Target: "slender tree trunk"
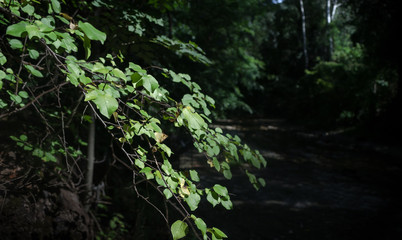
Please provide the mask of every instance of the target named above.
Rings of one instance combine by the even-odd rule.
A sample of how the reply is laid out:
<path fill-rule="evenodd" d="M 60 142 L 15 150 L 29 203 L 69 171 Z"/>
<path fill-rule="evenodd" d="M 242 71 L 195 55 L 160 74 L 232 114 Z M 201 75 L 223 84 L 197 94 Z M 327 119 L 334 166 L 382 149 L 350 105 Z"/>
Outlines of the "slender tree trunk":
<path fill-rule="evenodd" d="M 86 183 L 86 189 L 88 198 L 90 198 L 92 194 L 93 175 L 94 171 L 95 153 L 95 116 L 91 109 L 91 120 L 92 120 L 89 127 L 88 137 L 88 141 L 87 158 L 88 156 L 87 162 Z M 86 210 L 89 210 L 90 205 L 88 204 L 85 206 Z"/>
<path fill-rule="evenodd" d="M 332 56 L 333 48 L 333 40 L 330 28 L 330 25 L 332 21 L 331 10 L 331 0 L 327 0 L 326 5 L 326 11 L 327 25 L 329 41 L 328 58 L 327 60 L 331 60 Z"/>
<path fill-rule="evenodd" d="M 336 13 L 337 8 L 339 5 L 338 3 L 337 5 L 337 0 L 327 0 L 326 5 L 326 6 L 327 25 L 329 38 L 328 60 L 331 60 L 333 51 L 334 51 L 334 46 L 332 33 L 330 27 L 334 17 Z"/>
<path fill-rule="evenodd" d="M 300 0 L 300 8 L 302 19 L 302 24 L 303 42 L 303 50 L 305 61 L 305 69 L 307 69 L 309 64 L 308 61 L 307 41 L 306 32 L 306 27 L 305 14 L 303 0 Z"/>

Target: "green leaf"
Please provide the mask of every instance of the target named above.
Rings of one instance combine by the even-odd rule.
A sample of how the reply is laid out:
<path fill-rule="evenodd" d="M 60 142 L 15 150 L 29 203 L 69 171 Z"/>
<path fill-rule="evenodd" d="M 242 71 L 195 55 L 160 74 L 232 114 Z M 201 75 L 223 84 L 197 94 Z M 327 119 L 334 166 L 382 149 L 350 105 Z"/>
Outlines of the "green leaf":
<path fill-rule="evenodd" d="M 185 94 L 182 99 L 182 101 L 183 105 L 187 105 L 191 106 L 195 108 L 198 108 L 199 106 L 199 104 L 194 100 L 193 96 L 189 94 Z"/>
<path fill-rule="evenodd" d="M 82 75 L 79 76 L 79 78 L 80 82 L 84 84 L 85 85 L 90 83 L 93 81 L 88 77 L 86 77 L 86 76 L 82 74 Z"/>
<path fill-rule="evenodd" d="M 116 111 L 118 107 L 118 103 L 116 99 L 111 94 L 106 92 L 107 91 L 97 90 L 98 89 L 88 92 L 85 98 L 85 102 L 91 100 L 95 103 L 101 114 L 108 118 L 110 118 L 112 114 Z"/>
<path fill-rule="evenodd" d="M 135 73 L 131 75 L 131 79 L 133 83 L 133 85 L 134 83 L 136 88 L 137 84 L 137 82 L 138 84 L 142 77 L 142 75 L 141 75 L 137 72 L 135 72 Z M 139 83 L 138 86 L 140 86 Z"/>
<path fill-rule="evenodd" d="M 4 108 L 8 106 L 8 104 L 4 102 L 4 101 L 0 99 L 0 109 Z M 1 80 L 0 82 L 0 90 L 1 88 Z"/>
<path fill-rule="evenodd" d="M 219 202 L 219 198 L 218 194 L 217 194 L 213 191 L 209 190 L 207 193 L 207 198 L 208 202 L 210 202 L 213 206 L 214 208 Z"/>
<path fill-rule="evenodd" d="M 23 48 L 23 44 L 20 40 L 16 39 L 12 39 L 10 40 L 9 41 L 10 47 L 13 49 L 21 49 Z"/>
<path fill-rule="evenodd" d="M 147 127 L 153 130 L 158 133 L 161 133 L 162 131 L 160 127 L 154 122 L 150 122 L 152 123 L 147 124 Z M 162 142 L 163 140 L 162 141 L 158 141 L 158 142 Z"/>
<path fill-rule="evenodd" d="M 165 178 L 168 185 L 171 191 L 172 190 L 174 192 L 176 192 L 176 188 L 177 188 L 179 184 L 179 180 L 176 178 L 171 177 L 167 177 Z"/>
<path fill-rule="evenodd" d="M 218 184 L 215 184 L 213 187 L 214 191 L 221 196 L 228 196 L 228 192 L 227 188 Z"/>
<path fill-rule="evenodd" d="M 37 148 L 33 150 L 32 155 L 38 157 L 42 158 L 44 155 L 44 151 L 40 149 Z"/>
<path fill-rule="evenodd" d="M 20 140 L 20 139 L 14 136 L 10 136 L 10 138 L 14 141 L 15 141 L 19 142 Z"/>
<path fill-rule="evenodd" d="M 161 167 L 164 172 L 168 175 L 170 175 L 175 171 L 172 168 L 172 167 L 171 163 L 167 160 L 164 160 L 164 162 Z"/>
<path fill-rule="evenodd" d="M 207 226 L 205 222 L 204 223 L 203 219 L 199 218 L 196 218 L 195 221 L 194 221 L 198 229 L 201 231 L 203 235 L 205 235 L 207 230 Z"/>
<path fill-rule="evenodd" d="M 93 66 L 92 71 L 94 72 L 98 72 L 104 74 L 105 74 L 109 73 L 111 69 L 108 69 L 110 68 L 104 66 L 102 63 L 98 62 L 96 62 Z"/>
<path fill-rule="evenodd" d="M 191 179 L 196 182 L 199 182 L 200 181 L 197 171 L 193 170 L 191 170 L 189 171 Z"/>
<path fill-rule="evenodd" d="M 13 94 L 9 91 L 6 91 L 9 93 L 10 97 L 11 100 L 18 104 L 22 102 L 22 98 L 20 96 Z"/>
<path fill-rule="evenodd" d="M 31 59 L 37 59 L 39 56 L 39 52 L 37 50 L 33 49 L 28 49 L 29 55 Z"/>
<path fill-rule="evenodd" d="M 181 239 L 181 238 L 185 237 L 188 231 L 188 227 L 187 223 L 184 222 L 180 220 L 178 220 L 174 222 L 171 227 L 171 231 L 173 238 L 173 240 Z"/>
<path fill-rule="evenodd" d="M 52 32 L 50 31 L 54 30 L 55 21 L 53 17 L 51 16 L 47 16 L 46 18 L 42 18 L 40 21 L 40 22 L 35 21 L 36 23 L 39 27 L 41 32 Z M 48 35 L 45 36 L 49 36 L 51 39 L 55 40 L 54 37 L 55 33 L 52 33 L 50 37 L 48 33 Z"/>
<path fill-rule="evenodd" d="M 231 155 L 237 160 L 239 160 L 239 159 L 237 151 L 237 146 L 235 144 L 231 143 L 230 143 L 227 148 L 228 148 L 228 151 L 229 149 Z"/>
<path fill-rule="evenodd" d="M 262 187 L 265 187 L 266 185 L 266 181 L 262 178 L 258 178 L 258 181 Z"/>
<path fill-rule="evenodd" d="M 141 169 L 143 169 L 145 166 L 144 162 L 139 159 L 135 159 L 135 165 L 139 167 Z"/>
<path fill-rule="evenodd" d="M 129 67 L 135 71 L 136 72 L 146 74 L 146 70 L 142 69 L 141 66 L 138 65 L 131 62 L 129 63 Z"/>
<path fill-rule="evenodd" d="M 56 16 L 59 20 L 63 22 L 63 23 L 68 25 L 69 23 L 69 21 L 63 17 L 61 16 Z"/>
<path fill-rule="evenodd" d="M 67 81 L 71 82 L 74 86 L 78 86 L 79 84 L 78 80 L 76 76 L 77 75 L 69 74 L 68 74 L 66 78 Z"/>
<path fill-rule="evenodd" d="M 21 92 L 17 92 L 19 93 L 17 94 L 23 98 L 28 98 L 29 96 L 27 92 L 25 91 L 19 91 Z"/>
<path fill-rule="evenodd" d="M 48 152 L 46 152 L 44 157 L 42 159 L 46 162 L 50 162 L 48 161 L 53 162 L 57 162 L 57 158 L 55 156 Z"/>
<path fill-rule="evenodd" d="M 6 34 L 16 37 L 21 37 L 24 32 L 26 32 L 26 27 L 28 24 L 27 22 L 23 21 L 20 22 L 12 25 L 11 25 L 7 27 Z"/>
<path fill-rule="evenodd" d="M 221 198 L 221 204 L 225 209 L 229 210 L 233 209 L 233 205 L 230 199 L 228 198 Z"/>
<path fill-rule="evenodd" d="M 122 79 L 122 80 L 126 81 L 126 76 L 120 69 L 116 68 L 114 68 L 111 72 L 113 75 L 117 77 Z"/>
<path fill-rule="evenodd" d="M 169 157 L 171 156 L 172 152 L 170 148 L 166 145 L 162 143 L 157 142 L 156 145 L 162 149 L 168 156 Z"/>
<path fill-rule="evenodd" d="M 23 149 L 26 151 L 30 151 L 34 149 L 33 148 L 31 145 L 24 145 Z"/>
<path fill-rule="evenodd" d="M 166 198 L 166 199 L 170 199 L 173 195 L 170 190 L 166 188 L 166 190 L 165 188 L 163 192 Z"/>
<path fill-rule="evenodd" d="M 42 36 L 42 34 L 39 29 L 38 26 L 34 25 L 26 25 L 26 30 L 28 34 L 29 39 L 33 39 L 31 38 L 36 37 L 41 38 Z"/>
<path fill-rule="evenodd" d="M 147 167 L 143 168 L 140 172 L 140 173 L 144 173 L 148 181 L 149 180 L 154 178 L 153 172 L 152 174 L 152 169 L 150 167 Z"/>
<path fill-rule="evenodd" d="M 83 40 L 83 44 L 85 52 L 85 58 L 88 59 L 90 57 L 91 53 L 91 44 L 90 40 L 87 35 L 84 35 Z"/>
<path fill-rule="evenodd" d="M 81 70 L 80 66 L 73 61 L 67 61 L 67 67 L 70 73 L 70 75 L 75 75 L 73 76 L 78 77 L 81 73 L 82 70 Z"/>
<path fill-rule="evenodd" d="M 25 12 L 29 15 L 32 15 L 34 13 L 35 9 L 32 5 L 28 4 L 24 7 L 20 9 Z"/>
<path fill-rule="evenodd" d="M 26 140 L 27 142 L 28 138 L 27 136 L 23 134 L 24 135 L 20 135 L 20 137 L 19 137 L 21 141 L 25 142 Z"/>
<path fill-rule="evenodd" d="M 189 196 L 185 198 L 185 200 L 192 211 L 196 210 L 198 207 L 199 201 L 200 203 L 201 197 L 200 198 L 199 194 L 195 193 L 190 193 L 190 195 Z"/>
<path fill-rule="evenodd" d="M 61 47 L 62 47 L 68 52 L 74 51 L 75 53 L 78 49 L 77 46 L 73 43 L 75 43 L 74 39 L 70 36 L 63 36 L 63 39 L 61 39 L 60 46 Z"/>
<path fill-rule="evenodd" d="M 193 112 L 193 109 L 190 107 L 188 106 L 184 108 L 181 114 L 181 115 L 184 120 L 186 120 L 188 127 L 193 129 L 196 130 L 206 127 L 206 124 L 202 117 L 198 114 Z"/>
<path fill-rule="evenodd" d="M 144 88 L 150 93 L 152 93 L 159 85 L 156 79 L 151 75 L 146 75 L 141 78 L 142 79 Z"/>
<path fill-rule="evenodd" d="M 90 40 L 97 40 L 101 42 L 103 44 L 106 39 L 106 35 L 105 33 L 100 31 L 97 29 L 92 25 L 90 23 L 79 21 L 78 23 L 78 27 L 83 31 Z"/>
<path fill-rule="evenodd" d="M 0 65 L 4 65 L 7 61 L 7 59 L 1 51 L 0 53 Z"/>
<path fill-rule="evenodd" d="M 230 169 L 224 169 L 223 172 L 223 174 L 225 178 L 230 180 L 232 178 L 232 174 Z"/>
<path fill-rule="evenodd" d="M 59 13 L 61 12 L 61 8 L 60 3 L 58 0 L 51 0 L 52 8 L 55 13 Z"/>
<path fill-rule="evenodd" d="M 212 163 L 213 161 L 213 164 L 215 168 L 219 173 L 220 169 L 220 164 L 216 157 L 214 157 Z"/>
<path fill-rule="evenodd" d="M 29 65 L 24 65 L 25 68 L 33 75 L 37 77 L 41 77 L 40 78 L 44 77 L 42 73 L 34 68 L 33 66 Z"/>
<path fill-rule="evenodd" d="M 219 229 L 214 227 L 212 228 L 214 233 L 214 234 L 218 239 L 227 238 L 229 237 Z"/>
<path fill-rule="evenodd" d="M 258 169 L 262 168 L 261 167 L 261 164 L 258 158 L 257 158 L 253 156 L 250 158 L 252 165 Z"/>

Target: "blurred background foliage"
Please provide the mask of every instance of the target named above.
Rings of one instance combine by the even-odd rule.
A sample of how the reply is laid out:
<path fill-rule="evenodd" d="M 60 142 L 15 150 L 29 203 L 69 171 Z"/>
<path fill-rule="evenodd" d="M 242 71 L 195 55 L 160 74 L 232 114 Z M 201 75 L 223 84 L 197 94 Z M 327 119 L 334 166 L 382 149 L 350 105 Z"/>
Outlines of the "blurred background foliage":
<path fill-rule="evenodd" d="M 84 5 L 96 10 L 81 14 L 110 36 L 104 50 L 125 55 L 146 66 L 162 66 L 190 75 L 208 95 L 212 96 L 218 104 L 214 116 L 219 118 L 257 116 L 279 116 L 317 127 L 331 128 L 342 126 L 354 126 L 374 119 L 389 110 L 391 102 L 399 102 L 399 58 L 395 54 L 400 47 L 396 39 L 398 3 L 391 1 L 351 1 L 333 0 L 323 1 L 313 0 L 304 2 L 306 34 L 306 48 L 308 64 L 306 68 L 303 44 L 301 5 L 299 0 L 270 1 L 260 0 L 185 1 L 181 0 L 120 1 L 97 0 L 93 1 L 77 1 L 76 5 Z M 172 94 L 183 94 L 182 89 L 175 89 Z M 89 10 L 81 7 L 80 12 Z M 71 12 L 76 11 L 72 5 Z"/>

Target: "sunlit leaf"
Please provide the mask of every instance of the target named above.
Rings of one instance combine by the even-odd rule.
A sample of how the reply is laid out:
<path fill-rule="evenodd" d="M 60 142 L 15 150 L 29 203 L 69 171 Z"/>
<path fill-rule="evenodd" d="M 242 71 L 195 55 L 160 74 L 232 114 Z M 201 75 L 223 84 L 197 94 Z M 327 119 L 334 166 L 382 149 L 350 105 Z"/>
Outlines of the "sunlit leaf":
<path fill-rule="evenodd" d="M 197 171 L 193 170 L 191 170 L 189 171 L 191 179 L 196 182 L 199 182 L 200 181 Z"/>
<path fill-rule="evenodd" d="M 224 238 L 228 238 L 228 236 L 219 229 L 214 227 L 212 228 L 214 232 L 214 234 L 215 236 L 220 239 Z"/>
<path fill-rule="evenodd" d="M 126 76 L 120 69 L 116 68 L 114 68 L 111 72 L 113 75 L 125 81 L 126 81 Z"/>
<path fill-rule="evenodd" d="M 144 173 L 147 179 L 150 180 L 148 179 L 152 179 L 154 178 L 154 174 L 152 173 L 152 169 L 148 167 L 143 168 L 140 172 L 140 173 Z"/>
<path fill-rule="evenodd" d="M 215 184 L 213 187 L 214 191 L 220 195 L 221 196 L 226 196 L 228 195 L 228 191 L 227 188 L 218 184 Z"/>
<path fill-rule="evenodd" d="M 42 34 L 39 29 L 38 26 L 34 25 L 26 25 L 26 30 L 28 34 L 29 39 L 33 39 L 31 38 L 36 37 L 41 38 L 42 36 Z"/>
<path fill-rule="evenodd" d="M 151 75 L 146 75 L 141 78 L 142 79 L 144 88 L 149 92 L 152 93 L 159 85 L 156 79 Z"/>
<path fill-rule="evenodd" d="M 104 91 L 100 90 L 92 90 L 86 95 L 85 100 L 85 101 L 89 101 L 90 100 L 94 102 L 99 110 L 101 114 L 108 118 L 110 118 L 112 114 L 116 111 L 118 107 L 118 103 L 115 97 L 114 97 L 110 94 Z"/>
<path fill-rule="evenodd" d="M 41 77 L 40 78 L 44 77 L 42 73 L 34 68 L 33 66 L 29 65 L 24 65 L 25 68 L 33 75 L 37 77 Z"/>
<path fill-rule="evenodd" d="M 60 13 L 61 9 L 60 2 L 57 0 L 51 0 L 52 8 L 54 12 L 59 13 Z"/>
<path fill-rule="evenodd" d="M 28 4 L 22 8 L 20 9 L 25 12 L 29 15 L 32 15 L 34 13 L 35 9 L 32 5 Z"/>
<path fill-rule="evenodd" d="M 206 224 L 203 220 L 204 219 L 199 218 L 195 218 L 195 220 L 194 221 L 197 227 L 202 233 L 203 235 L 206 234 L 207 229 L 207 225 Z"/>
<path fill-rule="evenodd" d="M 36 59 L 39 57 L 39 52 L 37 50 L 33 49 L 28 49 L 28 51 L 30 58 L 35 60 Z"/>
<path fill-rule="evenodd" d="M 188 231 L 188 227 L 187 223 L 184 222 L 180 220 L 178 220 L 174 222 L 171 227 L 171 231 L 173 238 L 173 240 L 181 239 L 181 238 L 185 237 Z"/>
<path fill-rule="evenodd" d="M 157 141 L 157 146 L 159 146 L 168 156 L 169 157 L 171 156 L 172 152 L 170 148 L 166 145 L 162 143 L 158 143 Z"/>
<path fill-rule="evenodd" d="M 207 197 L 208 202 L 210 202 L 214 208 L 219 202 L 219 196 L 213 191 L 208 191 L 207 196 Z"/>
<path fill-rule="evenodd" d="M 13 49 L 22 49 L 24 45 L 23 44 L 20 40 L 16 39 L 12 39 L 10 40 L 9 41 L 10 47 Z"/>
<path fill-rule="evenodd" d="M 166 190 L 165 188 L 163 192 L 166 198 L 167 199 L 171 198 L 173 195 L 170 190 L 166 188 Z"/>
<path fill-rule="evenodd" d="M 191 107 L 188 106 L 184 108 L 181 115 L 184 120 L 186 120 L 188 127 L 193 129 L 195 130 L 200 129 L 207 126 L 206 125 L 206 124 L 202 117 L 199 114 L 195 113 Z"/>
<path fill-rule="evenodd" d="M 192 211 L 196 210 L 198 207 L 198 205 L 201 199 L 200 195 L 199 195 L 195 193 L 190 193 L 185 199 L 185 200 Z"/>
<path fill-rule="evenodd" d="M 27 92 L 25 91 L 19 91 L 18 94 L 20 96 L 23 98 L 28 98 L 29 96 Z"/>
<path fill-rule="evenodd" d="M 7 61 L 7 59 L 1 51 L 0 53 L 0 65 L 4 65 Z"/>
<path fill-rule="evenodd" d="M 105 33 L 100 31 L 97 29 L 91 24 L 87 22 L 78 21 L 78 26 L 85 34 L 90 40 L 95 40 L 99 41 L 103 44 L 106 39 L 106 35 Z"/>
<path fill-rule="evenodd" d="M 23 21 L 20 22 L 12 25 L 11 25 L 7 27 L 6 34 L 16 37 L 21 37 L 24 32 L 26 32 L 26 27 L 28 24 L 27 22 Z"/>

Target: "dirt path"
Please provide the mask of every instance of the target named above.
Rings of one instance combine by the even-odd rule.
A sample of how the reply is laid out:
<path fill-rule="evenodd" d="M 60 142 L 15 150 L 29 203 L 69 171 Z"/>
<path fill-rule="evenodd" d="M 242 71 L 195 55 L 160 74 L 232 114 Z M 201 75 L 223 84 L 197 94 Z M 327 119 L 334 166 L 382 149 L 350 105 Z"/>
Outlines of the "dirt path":
<path fill-rule="evenodd" d="M 219 182 L 226 185 L 233 196 L 234 210 L 228 212 L 219 207 L 212 209 L 204 202 L 196 214 L 205 218 L 209 224 L 217 227 L 228 233 L 230 239 L 338 239 L 402 239 L 402 206 L 401 189 L 402 157 L 402 149 L 359 142 L 343 137 L 339 133 L 311 132 L 291 126 L 280 120 L 261 119 L 250 121 L 221 122 L 220 127 L 226 130 L 239 135 L 246 143 L 260 151 L 268 161 L 268 167 L 257 174 L 266 179 L 268 186 L 256 193 L 242 173 L 235 170 L 232 181 L 227 181 L 207 167 L 199 167 L 201 179 L 207 183 Z M 192 164 L 196 158 L 189 153 L 183 156 L 183 160 L 193 157 Z"/>

